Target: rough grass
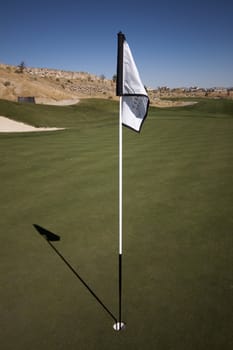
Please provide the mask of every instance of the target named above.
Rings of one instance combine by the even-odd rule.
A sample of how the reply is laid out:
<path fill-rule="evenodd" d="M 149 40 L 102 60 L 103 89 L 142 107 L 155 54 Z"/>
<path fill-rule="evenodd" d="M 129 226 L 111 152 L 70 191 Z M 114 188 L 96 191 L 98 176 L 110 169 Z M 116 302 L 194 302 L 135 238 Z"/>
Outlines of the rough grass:
<path fill-rule="evenodd" d="M 112 328 L 113 321 L 34 229 L 33 224 L 37 224 L 61 236 L 61 241 L 54 244 L 113 313 L 117 315 L 118 241 L 118 153 L 117 104 L 110 101 L 89 100 L 73 107 L 54 107 L 21 105 L 0 101 L 0 115 L 7 115 L 40 126 L 70 127 L 66 130 L 59 132 L 9 134 L 0 135 L 0 175 L 1 183 L 0 209 L 1 245 L 1 276 L 0 299 L 1 323 L 0 336 L 3 349 L 135 349 L 169 349 L 190 350 L 222 349 L 227 350 L 232 348 L 232 282 L 233 179 L 233 110 L 231 101 L 211 100 L 183 108 L 161 110 L 152 107 L 140 135 L 124 128 L 124 166 L 123 318 L 127 325 L 125 332 L 116 333 Z"/>

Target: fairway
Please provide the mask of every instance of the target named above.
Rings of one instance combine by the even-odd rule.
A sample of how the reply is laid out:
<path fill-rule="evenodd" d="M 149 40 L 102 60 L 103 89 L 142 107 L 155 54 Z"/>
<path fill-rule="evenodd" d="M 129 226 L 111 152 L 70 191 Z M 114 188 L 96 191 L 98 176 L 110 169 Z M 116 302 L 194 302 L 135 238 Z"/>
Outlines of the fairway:
<path fill-rule="evenodd" d="M 130 349 L 163 350 L 229 350 L 233 348 L 232 322 L 233 264 L 232 247 L 233 217 L 233 100 L 198 100 L 198 104 L 181 108 L 161 109 L 151 107 L 140 135 L 124 127 L 123 134 L 123 286 L 122 315 L 127 329 L 116 333 L 112 327 L 114 322 L 81 282 L 74 275 L 33 226 L 38 225 L 62 238 L 53 244 L 117 318 L 118 307 L 118 103 L 113 101 L 89 99 L 81 101 L 78 105 L 62 107 L 20 104 L 7 101 L 0 101 L 0 115 L 36 126 L 66 128 L 62 131 L 12 134 L 0 134 L 0 245 L 1 265 L 0 302 L 1 323 L 0 332 L 1 348 L 5 350 L 56 350 L 60 349 L 99 350 Z"/>

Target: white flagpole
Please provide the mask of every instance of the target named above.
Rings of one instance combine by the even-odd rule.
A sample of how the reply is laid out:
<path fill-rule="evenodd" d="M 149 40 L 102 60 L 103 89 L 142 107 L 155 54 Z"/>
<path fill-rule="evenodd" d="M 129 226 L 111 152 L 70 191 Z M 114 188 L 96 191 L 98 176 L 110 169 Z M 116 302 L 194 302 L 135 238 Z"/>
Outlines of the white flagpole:
<path fill-rule="evenodd" d="M 123 236 L 122 235 L 123 233 L 122 228 L 123 214 L 122 210 L 123 194 L 122 188 L 123 183 L 122 174 L 122 143 L 123 143 L 122 136 L 122 97 L 120 97 L 119 108 L 119 320 L 118 327 L 120 331 L 123 325 L 121 321 L 122 317 L 122 240 Z"/>
<path fill-rule="evenodd" d="M 123 183 L 122 178 L 122 136 L 122 98 L 120 95 L 119 110 L 119 255 L 122 255 L 122 211 L 122 202 L 123 198 L 122 194 L 122 187 Z"/>
<path fill-rule="evenodd" d="M 122 182 L 122 145 L 123 141 L 122 132 L 122 100 L 123 64 L 123 47 L 124 35 L 120 32 L 118 35 L 118 57 L 117 76 L 118 80 L 117 85 L 117 95 L 120 96 L 119 107 L 119 316 L 118 321 L 112 327 L 117 331 L 119 331 L 126 327 L 122 320 L 122 248 L 123 244 L 122 239 L 122 221 L 123 216 L 122 203 L 123 194 L 122 187 L 123 180 Z"/>
<path fill-rule="evenodd" d="M 122 145 L 123 141 L 122 132 L 122 98 L 120 95 L 119 110 L 119 317 L 118 322 L 114 324 L 113 328 L 117 331 L 119 331 L 126 327 L 125 326 L 125 325 L 122 321 L 122 263 L 123 237 L 122 223 L 123 215 L 122 207 L 123 197 L 123 193 L 122 189 L 123 185 L 122 174 Z"/>
<path fill-rule="evenodd" d="M 146 117 L 149 104 L 149 99 L 145 88 L 141 81 L 138 71 L 129 47 L 122 32 L 118 32 L 118 38 L 117 66 L 116 95 L 120 97 L 119 108 L 119 317 L 118 322 L 113 325 L 114 329 L 118 331 L 126 327 L 122 320 L 122 251 L 123 241 L 122 227 L 123 209 L 122 211 L 123 203 L 123 187 L 122 172 L 123 168 L 122 151 L 122 145 L 123 141 L 122 130 L 123 120 L 125 125 L 139 133 L 143 122 Z M 124 114 L 123 111 L 123 106 L 124 108 Z"/>

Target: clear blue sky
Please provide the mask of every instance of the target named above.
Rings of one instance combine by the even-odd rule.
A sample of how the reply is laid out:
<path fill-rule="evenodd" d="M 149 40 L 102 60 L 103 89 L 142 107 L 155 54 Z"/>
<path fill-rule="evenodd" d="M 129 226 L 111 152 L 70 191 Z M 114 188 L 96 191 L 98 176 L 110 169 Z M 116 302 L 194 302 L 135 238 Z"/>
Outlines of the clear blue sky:
<path fill-rule="evenodd" d="M 119 0 L 115 1 L 107 0 L 42 0 L 38 1 L 28 0 L 8 0 L 1 3 L 0 22 L 0 62 L 10 64 L 17 65 L 23 60 L 27 66 L 36 67 L 44 67 L 87 72 L 99 75 L 103 74 L 108 78 L 112 78 L 116 70 L 117 34 L 120 30 L 124 33 L 132 51 L 142 79 L 145 85 L 149 87 L 154 87 L 167 85 L 171 87 L 196 85 L 205 87 L 218 86 L 233 87 L 233 0 L 196 0 L 192 1 L 176 0 L 159 1 L 155 0 Z"/>

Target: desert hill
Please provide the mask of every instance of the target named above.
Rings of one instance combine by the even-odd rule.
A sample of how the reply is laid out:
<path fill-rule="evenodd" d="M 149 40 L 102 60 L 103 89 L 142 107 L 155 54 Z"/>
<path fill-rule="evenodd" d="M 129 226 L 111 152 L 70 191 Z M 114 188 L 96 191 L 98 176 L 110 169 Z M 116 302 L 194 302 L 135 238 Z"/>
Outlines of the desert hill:
<path fill-rule="evenodd" d="M 35 97 L 36 103 L 55 104 L 70 104 L 75 103 L 82 98 L 97 98 L 116 99 L 115 92 L 115 82 L 104 77 L 84 72 L 76 72 L 53 69 L 41 68 L 33 68 L 24 66 L 13 66 L 0 63 L 0 99 L 4 99 L 13 101 L 17 101 L 19 96 L 24 97 L 31 96 Z M 162 108 L 165 107 L 184 106 L 193 102 L 189 102 L 186 98 L 233 98 L 233 89 L 212 89 L 208 91 L 205 89 L 177 89 L 159 88 L 157 89 L 148 89 L 151 105 Z M 173 98 L 178 98 L 177 102 Z M 185 98 L 184 103 L 181 99 Z"/>
<path fill-rule="evenodd" d="M 54 102 L 64 100 L 76 100 L 85 97 L 114 98 L 115 92 L 115 84 L 112 80 L 108 80 L 103 76 L 99 77 L 93 74 L 82 72 L 72 72 L 54 69 L 38 68 L 32 68 L 0 64 L 0 99 L 6 99 L 8 100 L 17 101 L 19 96 L 34 96 L 36 101 L 40 103 L 46 103 L 46 101 Z"/>

